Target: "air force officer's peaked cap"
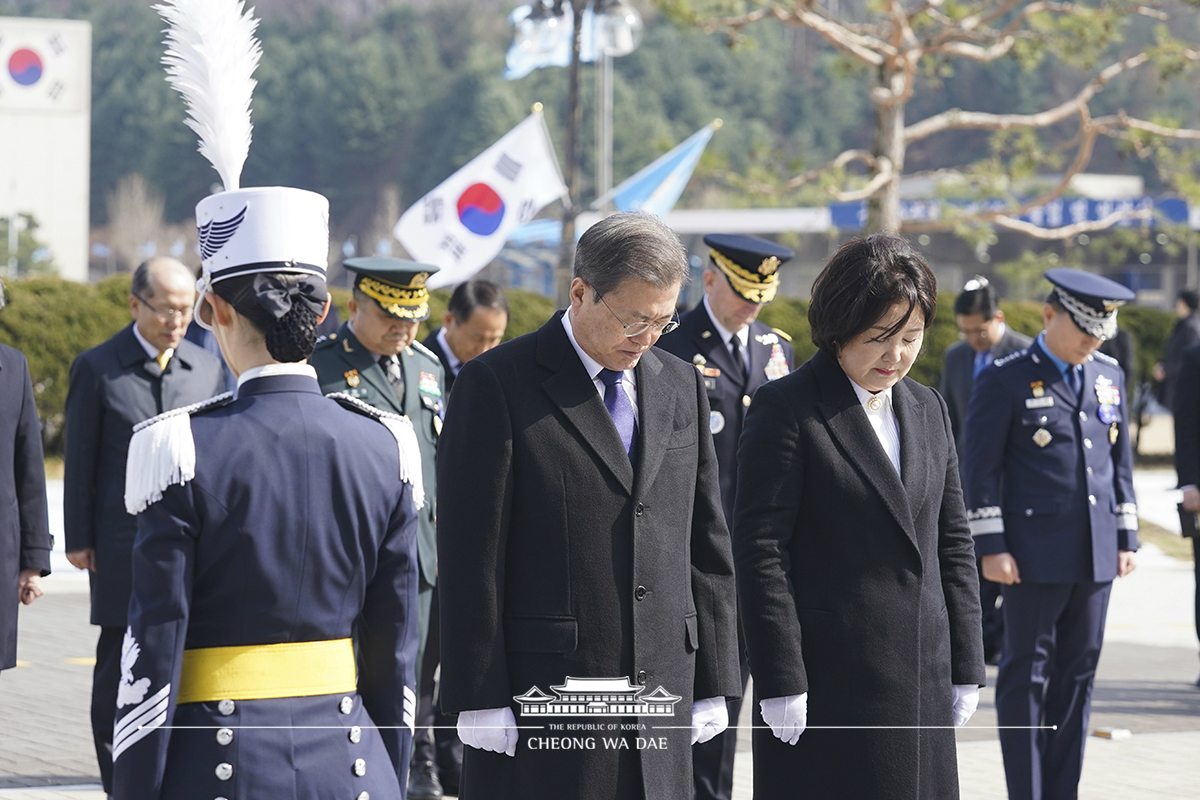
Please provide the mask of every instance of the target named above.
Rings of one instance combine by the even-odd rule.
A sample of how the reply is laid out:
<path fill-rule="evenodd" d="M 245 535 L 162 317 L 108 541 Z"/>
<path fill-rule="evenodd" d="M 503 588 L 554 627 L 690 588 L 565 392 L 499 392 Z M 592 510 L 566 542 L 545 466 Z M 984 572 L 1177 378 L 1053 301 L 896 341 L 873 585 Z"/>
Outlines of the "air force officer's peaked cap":
<path fill-rule="evenodd" d="M 440 269 L 436 266 L 393 257 L 359 257 L 344 260 L 344 267 L 356 273 L 355 288 L 375 301 L 389 315 L 407 321 L 423 321 L 430 316 L 429 294 L 426 284 L 428 277 Z"/>
<path fill-rule="evenodd" d="M 1053 293 L 1067 311 L 1073 321 L 1083 332 L 1102 340 L 1112 339 L 1117 334 L 1117 311 L 1120 306 L 1135 299 L 1135 293 L 1126 287 L 1109 279 L 1079 270 L 1067 268 L 1049 269 L 1044 275 L 1054 286 Z"/>
<path fill-rule="evenodd" d="M 737 234 L 709 234 L 704 237 L 704 243 L 711 248 L 710 255 L 712 260 L 725 276 L 736 293 L 749 302 L 763 304 L 771 302 L 777 293 L 779 283 L 778 268 L 794 257 L 793 251 L 776 243 L 752 236 Z"/>

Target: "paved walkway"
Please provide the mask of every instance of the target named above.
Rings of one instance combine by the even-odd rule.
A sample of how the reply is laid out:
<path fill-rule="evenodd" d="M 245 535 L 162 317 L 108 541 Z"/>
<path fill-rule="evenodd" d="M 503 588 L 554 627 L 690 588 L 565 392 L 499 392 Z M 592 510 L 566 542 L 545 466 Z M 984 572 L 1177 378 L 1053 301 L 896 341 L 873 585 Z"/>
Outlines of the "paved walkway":
<path fill-rule="evenodd" d="M 1139 553 L 1139 569 L 1115 583 L 1093 701 L 1092 727 L 1125 728 L 1133 737 L 1116 741 L 1089 739 L 1080 792 L 1081 800 L 1148 800 L 1152 798 L 1200 798 L 1200 690 L 1193 686 L 1200 668 L 1191 610 L 1194 582 L 1191 565 L 1167 556 L 1150 546 Z M 47 596 L 21 610 L 20 667 L 0 674 L 0 800 L 101 800 L 87 712 L 96 629 L 88 624 L 87 577 L 70 567 L 58 551 L 52 560 L 57 573 L 47 580 Z M 958 735 L 962 800 L 1002 800 L 1007 796 L 995 726 L 993 689 L 984 688 L 978 713 Z M 1140 515 L 1167 529 L 1178 530 L 1173 471 L 1140 471 L 1136 477 Z M 752 799 L 752 766 L 748 730 L 740 730 L 735 789 L 735 800 Z M 61 511 L 61 482 L 51 484 L 51 514 Z M 995 668 L 989 668 L 989 682 L 994 684 Z M 747 704 L 742 725 L 749 725 Z M 61 517 L 52 523 L 61 531 Z"/>

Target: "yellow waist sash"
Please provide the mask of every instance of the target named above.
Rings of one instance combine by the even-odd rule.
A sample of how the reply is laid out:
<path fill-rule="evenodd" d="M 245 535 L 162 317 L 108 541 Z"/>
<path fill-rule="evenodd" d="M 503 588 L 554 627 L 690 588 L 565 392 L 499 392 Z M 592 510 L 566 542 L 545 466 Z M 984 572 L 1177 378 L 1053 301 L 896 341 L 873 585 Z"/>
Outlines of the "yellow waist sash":
<path fill-rule="evenodd" d="M 356 670 L 351 638 L 338 640 L 192 649 L 184 651 L 177 703 L 213 702 L 225 699 L 239 700 L 310 696 L 356 691 Z"/>

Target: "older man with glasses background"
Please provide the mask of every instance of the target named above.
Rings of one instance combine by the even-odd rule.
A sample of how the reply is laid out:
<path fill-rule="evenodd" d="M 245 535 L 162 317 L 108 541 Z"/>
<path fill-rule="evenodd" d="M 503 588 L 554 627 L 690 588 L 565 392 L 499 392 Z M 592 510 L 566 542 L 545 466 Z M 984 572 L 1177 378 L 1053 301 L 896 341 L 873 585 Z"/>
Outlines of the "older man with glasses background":
<path fill-rule="evenodd" d="M 194 277 L 185 265 L 171 258 L 155 258 L 138 265 L 133 276 L 129 300 L 132 323 L 107 341 L 79 355 L 71 367 L 65 426 L 64 520 L 67 557 L 75 567 L 91 571 L 91 624 L 101 626 L 94 674 L 91 716 L 98 761 L 105 792 L 112 793 L 112 740 L 122 643 L 131 589 L 132 547 L 136 531 L 136 518 L 125 511 L 124 496 L 127 452 L 134 425 L 161 413 L 207 399 L 223 390 L 222 362 L 184 337 L 195 303 Z"/>

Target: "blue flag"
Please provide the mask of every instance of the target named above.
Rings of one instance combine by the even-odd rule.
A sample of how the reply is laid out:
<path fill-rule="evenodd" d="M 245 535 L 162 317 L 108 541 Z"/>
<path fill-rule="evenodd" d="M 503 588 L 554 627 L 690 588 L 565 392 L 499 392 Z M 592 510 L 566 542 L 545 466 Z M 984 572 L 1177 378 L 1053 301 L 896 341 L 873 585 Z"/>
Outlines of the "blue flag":
<path fill-rule="evenodd" d="M 661 218 L 671 211 L 681 195 L 714 132 L 722 124 L 717 120 L 701 129 L 677 146 L 620 184 L 603 197 L 597 199 L 592 205 L 593 209 L 599 208 L 610 199 L 620 211 L 645 211 Z"/>

